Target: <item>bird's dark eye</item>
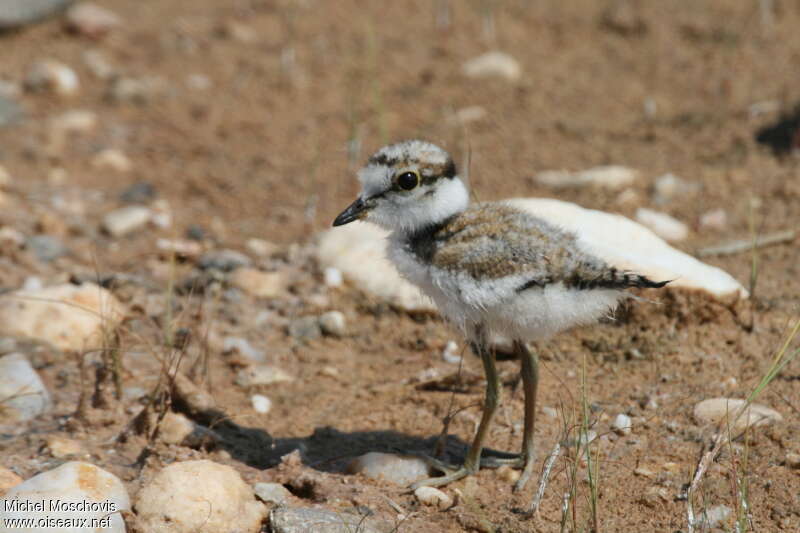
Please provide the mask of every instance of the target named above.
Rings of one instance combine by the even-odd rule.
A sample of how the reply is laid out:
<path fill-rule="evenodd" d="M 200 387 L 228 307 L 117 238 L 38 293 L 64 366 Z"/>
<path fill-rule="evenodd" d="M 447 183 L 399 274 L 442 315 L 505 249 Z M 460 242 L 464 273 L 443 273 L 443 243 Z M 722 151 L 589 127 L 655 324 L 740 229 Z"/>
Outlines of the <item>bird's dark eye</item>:
<path fill-rule="evenodd" d="M 398 176 L 396 182 L 399 188 L 404 190 L 409 191 L 413 189 L 418 186 L 420 181 L 420 175 L 416 172 L 408 171 L 404 172 Z"/>

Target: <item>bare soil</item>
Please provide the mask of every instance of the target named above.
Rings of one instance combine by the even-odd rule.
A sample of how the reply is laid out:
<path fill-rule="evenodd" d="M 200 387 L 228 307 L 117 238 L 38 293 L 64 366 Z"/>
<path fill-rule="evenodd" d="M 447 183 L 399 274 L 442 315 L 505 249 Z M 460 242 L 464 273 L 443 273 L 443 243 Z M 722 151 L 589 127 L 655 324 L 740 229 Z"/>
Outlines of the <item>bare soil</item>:
<path fill-rule="evenodd" d="M 445 488 L 459 503 L 445 512 L 422 506 L 399 487 L 343 473 L 349 458 L 368 451 L 430 451 L 449 412 L 449 459 L 459 460 L 479 418 L 483 383 L 420 389 L 418 376 L 433 367 L 445 375 L 457 371 L 439 355 L 454 333 L 436 316 L 408 316 L 349 287 L 328 291 L 309 255 L 317 235 L 358 191 L 353 169 L 387 141 L 420 136 L 445 146 L 469 166 L 470 187 L 481 201 L 517 196 L 551 196 L 632 217 L 640 205 L 664 211 L 691 225 L 691 236 L 676 246 L 689 253 L 707 245 L 800 227 L 800 160 L 789 153 L 794 107 L 800 99 L 800 6 L 795 2 L 500 1 L 496 2 L 193 0 L 138 2 L 103 0 L 125 23 L 98 41 L 66 32 L 58 19 L 0 36 L 0 77 L 20 81 L 34 60 L 54 56 L 76 69 L 83 85 L 74 99 L 26 92 L 19 98 L 28 111 L 24 122 L 0 129 L 0 163 L 15 176 L 0 221 L 26 234 L 57 232 L 74 254 L 50 263 L 37 262 L 28 253 L 3 251 L 2 288 L 16 288 L 31 274 L 50 282 L 100 273 L 131 276 L 112 288 L 134 311 L 121 332 L 122 386 L 154 390 L 164 363 L 183 353 L 180 368 L 209 390 L 228 422 L 213 422 L 224 440 L 211 450 L 148 443 L 142 435 L 115 442 L 143 401 L 114 399 L 95 416 L 73 417 L 80 395 L 92 393 L 73 356 L 33 347 L 29 352 L 55 399 L 55 410 L 20 435 L 0 436 L 1 463 L 27 477 L 63 462 L 42 452 L 45 437 L 55 432 L 83 442 L 90 461 L 121 476 L 132 494 L 166 463 L 204 457 L 236 467 L 249 482 L 277 480 L 290 486 L 297 504 L 369 512 L 405 531 L 560 531 L 564 493 L 577 486 L 565 531 L 591 531 L 586 469 L 570 482 L 571 455 L 559 459 L 536 519 L 514 512 L 531 502 L 537 479 L 521 494 L 511 494 L 511 483 L 492 469 Z M 758 250 L 755 286 L 749 301 L 720 302 L 702 294 L 669 289 L 628 305 L 611 321 L 567 333 L 539 346 L 542 362 L 537 431 L 539 464 L 557 440 L 577 435 L 582 405 L 581 380 L 600 442 L 598 531 L 687 531 L 685 489 L 714 432 L 692 419 L 693 405 L 707 397 L 746 397 L 766 371 L 800 305 L 797 241 Z M 786 367 L 757 401 L 780 411 L 785 420 L 726 446 L 705 477 L 698 508 L 724 504 L 739 512 L 738 484 L 745 480 L 751 531 L 800 531 L 800 471 L 787 464 L 787 453 L 800 453 L 800 362 Z M 258 265 L 297 269 L 291 292 L 275 300 L 261 300 L 220 290 L 179 293 L 165 305 L 171 281 L 181 284 L 194 267 L 191 260 L 175 266 L 154 248 L 156 237 L 182 237 L 192 225 L 204 229 L 206 247 L 243 249 L 248 238 L 261 238 L 278 244 L 278 252 Z M 173 227 L 112 239 L 96 231 L 103 213 L 119 205 L 118 194 L 140 180 L 150 182 L 173 211 Z M 633 199 L 621 202 L 618 191 L 575 188 L 553 191 L 532 180 L 537 171 L 618 163 L 641 171 Z M 247 390 L 233 383 L 243 361 L 222 353 L 213 336 L 245 336 L 296 380 Z M 110 82 L 89 74 L 81 54 L 100 49 L 125 77 L 159 76 L 166 87 L 141 103 L 109 101 Z M 493 449 L 515 450 L 521 442 L 522 393 L 512 386 L 518 363 L 503 361 L 504 401 L 488 442 Z M 331 309 L 346 313 L 349 335 L 300 342 L 286 334 L 286 321 Z M 520 80 L 469 79 L 461 73 L 462 62 L 494 48 L 510 54 L 522 64 Z M 48 119 L 68 109 L 90 109 L 100 118 L 94 131 L 72 137 L 57 153 L 48 148 Z M 667 171 L 701 185 L 700 190 L 654 206 L 651 183 Z M 120 148 L 134 161 L 133 172 L 118 175 L 91 165 L 92 154 L 105 147 Z M 706 258 L 750 287 L 753 253 Z M 48 224 L 52 196 L 82 200 L 89 209 L 75 220 Z M 700 227 L 700 215 L 721 207 L 728 216 L 724 229 Z M 275 406 L 266 416 L 255 413 L 249 400 L 253 391 L 269 395 Z M 456 109 L 482 106 L 487 116 L 464 125 L 453 119 Z M 618 437 L 609 426 L 619 412 L 634 419 L 633 434 Z M 253 42 L 225 35 L 234 22 L 254 30 Z M 184 351 L 166 345 L 180 327 L 191 337 Z M 466 352 L 462 374 L 480 373 L 479 361 Z M 300 449 L 303 465 L 277 464 L 294 449 Z M 189 76 L 206 75 L 211 87 L 193 90 Z M 52 168 L 66 169 L 66 181 L 53 182 Z M 386 498 L 406 510 L 402 522 Z M 733 531 L 733 515 L 716 527 Z"/>

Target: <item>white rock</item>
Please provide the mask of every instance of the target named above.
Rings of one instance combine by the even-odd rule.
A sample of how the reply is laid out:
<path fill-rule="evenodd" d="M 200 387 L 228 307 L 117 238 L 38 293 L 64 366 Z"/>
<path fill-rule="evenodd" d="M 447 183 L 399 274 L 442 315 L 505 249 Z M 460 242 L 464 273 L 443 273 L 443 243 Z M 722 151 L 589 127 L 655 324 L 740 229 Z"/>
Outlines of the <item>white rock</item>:
<path fill-rule="evenodd" d="M 218 441 L 219 437 L 214 431 L 204 426 L 199 425 L 181 413 L 175 413 L 169 410 L 163 418 L 159 427 L 159 438 L 165 443 L 185 446 L 193 448 L 200 448 L 207 444 L 213 443 Z"/>
<path fill-rule="evenodd" d="M 62 350 L 71 350 L 78 351 L 91 348 L 96 349 L 103 346 L 108 342 L 104 335 L 110 335 L 125 315 L 125 308 L 108 290 L 91 283 L 79 285 L 66 284 L 48 287 L 38 291 L 15 291 L 0 295 L 0 335 L 29 338 L 47 342 Z"/>
<path fill-rule="evenodd" d="M 721 208 L 717 208 L 703 213 L 700 217 L 699 224 L 701 229 L 707 229 L 722 230 L 726 228 L 727 224 L 727 212 Z"/>
<path fill-rule="evenodd" d="M 96 126 L 98 121 L 96 113 L 92 111 L 81 109 L 73 109 L 62 113 L 54 117 L 50 121 L 50 126 L 51 134 L 61 135 L 62 134 L 87 133 L 93 130 Z"/>
<path fill-rule="evenodd" d="M 254 492 L 258 498 L 267 503 L 272 503 L 278 505 L 283 505 L 291 498 L 291 492 L 282 485 L 278 483 L 262 483 L 264 482 L 254 484 Z"/>
<path fill-rule="evenodd" d="M 702 510 L 699 517 L 699 525 L 701 530 L 711 529 L 717 527 L 730 516 L 733 511 L 731 507 L 724 505 L 717 505 L 712 507 Z"/>
<path fill-rule="evenodd" d="M 158 198 L 152 204 L 152 213 L 150 221 L 156 228 L 166 229 L 172 226 L 172 210 L 168 201 L 163 198 Z"/>
<path fill-rule="evenodd" d="M 623 166 L 613 165 L 596 167 L 577 172 L 557 171 L 546 171 L 538 173 L 535 178 L 539 184 L 555 188 L 590 186 L 609 189 L 620 189 L 632 185 L 636 180 L 639 174 L 634 170 Z"/>
<path fill-rule="evenodd" d="M 521 74 L 521 68 L 517 60 L 505 53 L 496 51 L 483 54 L 464 63 L 462 69 L 465 75 L 471 78 L 497 77 L 512 81 L 517 80 Z"/>
<path fill-rule="evenodd" d="M 107 170 L 111 170 L 122 173 L 128 172 L 132 169 L 132 164 L 129 158 L 121 150 L 109 148 L 97 153 L 92 160 L 92 165 L 100 169 Z"/>
<path fill-rule="evenodd" d="M 337 268 L 333 267 L 329 267 L 324 269 L 324 282 L 326 286 L 335 288 L 336 287 L 340 287 L 343 283 L 343 277 L 342 272 Z"/>
<path fill-rule="evenodd" d="M 87 36 L 97 38 L 107 33 L 119 25 L 123 22 L 117 14 L 105 8 L 91 2 L 79 2 L 69 8 L 66 14 L 66 21 L 68 28 Z"/>
<path fill-rule="evenodd" d="M 620 413 L 615 418 L 611 425 L 612 430 L 621 435 L 630 435 L 632 428 L 632 422 L 630 417 L 624 413 Z"/>
<path fill-rule="evenodd" d="M 276 383 L 289 382 L 294 381 L 293 377 L 281 369 L 270 365 L 253 365 L 242 369 L 237 373 L 236 384 L 243 387 L 248 387 L 260 385 L 267 385 Z"/>
<path fill-rule="evenodd" d="M 47 411 L 51 405 L 49 393 L 35 370 L 24 355 L 20 353 L 11 353 L 0 358 L 0 423 L 7 424 L 22 421 L 30 420 Z"/>
<path fill-rule="evenodd" d="M 733 438 L 737 437 L 749 427 L 757 427 L 780 422 L 784 419 L 780 413 L 768 407 L 753 403 L 737 418 L 738 413 L 746 404 L 745 400 L 728 398 L 715 398 L 702 401 L 695 405 L 694 416 L 699 424 L 716 424 L 723 422 L 722 431 L 727 433 L 729 425 Z"/>
<path fill-rule="evenodd" d="M 558 413 L 556 409 L 552 407 L 548 406 L 544 406 L 543 408 L 542 406 L 542 412 L 547 416 L 554 419 L 558 417 Z"/>
<path fill-rule="evenodd" d="M 263 395 L 257 394 L 251 395 L 251 403 L 255 411 L 261 414 L 267 414 L 271 409 L 272 405 L 272 401 L 267 397 Z"/>
<path fill-rule="evenodd" d="M 651 230 L 657 235 L 668 241 L 680 241 L 685 240 L 688 236 L 688 227 L 683 223 L 669 215 L 646 208 L 638 208 L 636 212 L 636 220 Z"/>
<path fill-rule="evenodd" d="M 416 287 L 402 278 L 385 256 L 386 231 L 372 224 L 357 221 L 347 225 L 324 232 L 321 236 L 317 252 L 317 258 L 322 268 L 336 268 L 352 283 L 361 290 L 388 302 L 398 308 L 408 311 L 436 311 L 433 302 L 422 294 Z"/>
<path fill-rule="evenodd" d="M 442 353 L 442 359 L 446 362 L 453 364 L 457 364 L 461 362 L 461 356 L 458 345 L 455 341 L 451 340 L 447 342 L 447 343 Z"/>
<path fill-rule="evenodd" d="M 266 257 L 271 255 L 278 251 L 279 247 L 273 243 L 262 239 L 253 238 L 246 240 L 245 246 L 251 254 L 261 257 Z"/>
<path fill-rule="evenodd" d="M 271 533 L 391 533 L 399 530 L 395 525 L 357 514 L 338 511 L 314 508 L 301 508 L 278 506 L 270 512 L 269 524 Z"/>
<path fill-rule="evenodd" d="M 35 62 L 27 73 L 25 81 L 26 85 L 33 90 L 47 90 L 52 92 L 61 96 L 74 96 L 78 91 L 80 86 L 78 77 L 74 70 L 65 64 L 53 59 L 45 59 Z"/>
<path fill-rule="evenodd" d="M 427 463 L 420 458 L 416 457 L 377 452 L 370 452 L 354 459 L 347 467 L 348 472 L 354 474 L 361 474 L 372 479 L 382 479 L 398 485 L 407 485 L 430 476 L 430 471 Z"/>
<path fill-rule="evenodd" d="M 104 80 L 108 80 L 112 78 L 116 75 L 116 69 L 104 52 L 97 50 L 87 50 L 83 52 L 82 57 L 84 63 L 90 72 L 99 79 Z"/>
<path fill-rule="evenodd" d="M 178 256 L 189 258 L 198 258 L 203 251 L 203 248 L 201 244 L 195 241 L 183 239 L 179 239 L 169 240 L 171 239 L 158 238 L 156 241 L 156 248 L 167 253 L 173 253 Z"/>
<path fill-rule="evenodd" d="M 255 533 L 260 531 L 261 524 L 266 515 L 266 507 L 255 499 L 252 488 L 244 482 L 234 468 L 205 460 L 174 463 L 164 468 L 138 493 L 135 506 L 140 530 L 155 533 L 209 533 L 228 532 Z"/>
<path fill-rule="evenodd" d="M 419 487 L 414 492 L 415 497 L 422 503 L 426 505 L 434 506 L 442 510 L 446 509 L 452 506 L 453 502 L 452 498 L 442 491 L 434 487 Z"/>
<path fill-rule="evenodd" d="M 658 204 L 663 204 L 671 200 L 694 194 L 700 190 L 700 184 L 695 182 L 691 182 L 678 177 L 671 173 L 667 173 L 657 178 L 654 183 L 654 201 Z"/>
<path fill-rule="evenodd" d="M 119 511 L 130 511 L 130 500 L 123 483 L 114 475 L 94 465 L 83 462 L 68 462 L 56 468 L 37 475 L 10 489 L 0 503 L 0 532 L 5 533 L 28 531 L 56 533 L 95 533 L 99 531 L 111 533 L 122 533 L 126 532 L 125 523 Z M 99 527 L 79 526 L 67 528 L 59 527 L 44 527 L 25 529 L 6 527 L 3 522 L 9 518 L 50 519 L 70 519 L 75 522 L 84 519 L 103 520 L 97 523 Z M 12 511 L 8 503 L 15 500 L 32 506 L 41 506 L 42 511 Z M 63 506 L 60 510 L 54 511 L 49 509 L 53 504 Z"/>
<path fill-rule="evenodd" d="M 152 211 L 147 207 L 135 205 L 131 205 L 117 209 L 106 214 L 103 220 L 103 229 L 109 233 L 112 237 L 120 237 L 140 229 L 147 225 L 150 221 L 152 217 Z"/>
<path fill-rule="evenodd" d="M 227 336 L 223 338 L 222 347 L 224 353 L 236 352 L 250 360 L 257 363 L 261 363 L 266 362 L 267 358 L 265 352 L 256 348 L 245 338 L 232 336 Z"/>
<path fill-rule="evenodd" d="M 319 319 L 320 326 L 324 334 L 326 334 L 337 337 L 341 337 L 345 335 L 346 331 L 346 322 L 344 314 L 338 311 L 329 311 L 321 315 Z"/>
<path fill-rule="evenodd" d="M 229 280 L 230 285 L 259 298 L 275 298 L 285 293 L 288 285 L 288 279 L 286 273 L 281 271 L 275 272 L 266 272 L 251 268 L 245 267 L 237 269 L 230 275 Z"/>
<path fill-rule="evenodd" d="M 212 87 L 212 82 L 210 78 L 203 74 L 199 74 L 195 73 L 187 76 L 186 83 L 188 88 L 194 90 L 202 91 L 207 90 Z"/>

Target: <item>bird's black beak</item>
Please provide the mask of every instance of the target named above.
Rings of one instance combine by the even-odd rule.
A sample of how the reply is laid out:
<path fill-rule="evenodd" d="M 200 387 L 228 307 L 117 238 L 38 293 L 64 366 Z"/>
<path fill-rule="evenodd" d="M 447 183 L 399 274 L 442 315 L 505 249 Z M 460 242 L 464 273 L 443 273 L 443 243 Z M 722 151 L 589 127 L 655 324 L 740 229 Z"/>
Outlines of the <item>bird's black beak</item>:
<path fill-rule="evenodd" d="M 362 218 L 365 215 L 369 208 L 365 202 L 360 197 L 351 204 L 340 214 L 336 218 L 333 222 L 332 226 L 340 226 Z"/>

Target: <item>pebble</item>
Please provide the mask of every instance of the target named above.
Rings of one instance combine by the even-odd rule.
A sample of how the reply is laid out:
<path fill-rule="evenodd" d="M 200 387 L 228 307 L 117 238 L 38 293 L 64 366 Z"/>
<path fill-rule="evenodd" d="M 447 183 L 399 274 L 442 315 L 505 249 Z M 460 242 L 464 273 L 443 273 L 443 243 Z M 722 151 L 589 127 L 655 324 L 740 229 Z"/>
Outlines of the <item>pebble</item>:
<path fill-rule="evenodd" d="M 259 298 L 275 298 L 286 293 L 288 282 L 287 276 L 285 272 L 266 272 L 252 268 L 244 267 L 236 269 L 229 277 L 228 281 L 230 285 Z"/>
<path fill-rule="evenodd" d="M 381 479 L 398 485 L 405 486 L 430 476 L 430 470 L 428 464 L 419 457 L 399 455 L 379 452 L 370 452 L 354 459 L 347 467 L 347 472 L 351 474 L 361 474 L 371 479 Z"/>
<path fill-rule="evenodd" d="M 6 494 L 8 490 L 18 485 L 23 482 L 22 478 L 12 471 L 4 466 L 0 466 L 0 499 Z"/>
<path fill-rule="evenodd" d="M 121 173 L 129 172 L 132 168 L 132 164 L 129 158 L 120 150 L 111 148 L 107 148 L 97 153 L 92 159 L 92 165 L 97 168 L 103 170 L 110 170 Z"/>
<path fill-rule="evenodd" d="M 322 333 L 319 319 L 314 316 L 307 316 L 291 320 L 288 326 L 288 333 L 291 337 L 301 341 L 306 341 L 316 339 L 320 337 Z"/>
<path fill-rule="evenodd" d="M 103 36 L 113 29 L 121 25 L 122 19 L 115 13 L 108 9 L 91 2 L 79 2 L 68 9 L 66 15 L 66 22 L 67 28 L 80 34 L 93 38 L 98 38 Z"/>
<path fill-rule="evenodd" d="M 794 453 L 790 452 L 785 455 L 786 465 L 795 469 L 800 469 L 800 453 Z"/>
<path fill-rule="evenodd" d="M 229 249 L 223 249 L 206 252 L 200 259 L 199 264 L 200 268 L 205 270 L 210 269 L 214 269 L 229 272 L 241 267 L 246 267 L 251 265 L 251 259 L 243 253 Z"/>
<path fill-rule="evenodd" d="M 398 530 L 394 526 L 362 515 L 312 508 L 296 508 L 279 506 L 271 511 L 269 522 L 272 533 L 387 533 Z"/>
<path fill-rule="evenodd" d="M 508 54 L 497 51 L 489 52 L 469 60 L 463 64 L 462 71 L 467 77 L 474 78 L 482 78 L 493 77 L 500 78 L 510 81 L 514 81 L 520 78 L 521 74 L 521 68 L 518 61 Z"/>
<path fill-rule="evenodd" d="M 436 507 L 442 511 L 451 507 L 453 503 L 453 499 L 448 495 L 442 491 L 434 487 L 427 487 L 423 486 L 416 489 L 414 492 L 415 497 L 423 504 Z"/>
<path fill-rule="evenodd" d="M 268 257 L 278 252 L 279 246 L 271 242 L 261 239 L 251 238 L 246 241 L 245 246 L 248 251 L 254 255 L 261 257 Z"/>
<path fill-rule="evenodd" d="M 342 272 L 337 268 L 333 267 L 329 267 L 324 269 L 323 275 L 324 277 L 324 282 L 327 287 L 335 288 L 343 286 L 343 279 Z"/>
<path fill-rule="evenodd" d="M 25 84 L 28 89 L 35 91 L 48 91 L 58 95 L 67 97 L 76 95 L 80 88 L 79 78 L 73 69 L 67 65 L 54 59 L 44 59 L 36 62 L 31 66 L 27 73 L 25 80 Z"/>
<path fill-rule="evenodd" d="M 11 353 L 0 357 L 0 401 L 2 405 L 0 412 L 0 424 L 13 424 L 17 422 L 31 420 L 46 412 L 51 406 L 50 396 L 39 376 L 26 357 L 20 353 Z"/>
<path fill-rule="evenodd" d="M 139 205 L 132 205 L 117 209 L 106 214 L 103 219 L 102 226 L 105 231 L 113 237 L 120 237 L 134 232 L 146 226 L 150 221 L 152 217 L 152 212 L 149 208 Z"/>
<path fill-rule="evenodd" d="M 251 403 L 255 411 L 261 414 L 267 414 L 271 410 L 272 406 L 272 401 L 267 397 L 263 395 L 255 394 L 251 396 Z"/>
<path fill-rule="evenodd" d="M 190 74 L 186 79 L 186 84 L 189 89 L 200 91 L 208 90 L 212 87 L 212 83 L 211 79 L 207 76 L 203 74 L 196 74 Z"/>
<path fill-rule="evenodd" d="M 6 126 L 14 124 L 20 121 L 25 114 L 23 109 L 16 99 L 10 95 L 0 94 L 0 126 Z"/>
<path fill-rule="evenodd" d="M 699 525 L 701 530 L 714 528 L 720 526 L 722 522 L 726 520 L 732 513 L 733 509 L 726 505 L 718 505 L 702 510 L 698 518 L 699 524 L 694 525 Z"/>
<path fill-rule="evenodd" d="M 321 315 L 319 319 L 319 324 L 324 334 L 336 337 L 343 337 L 346 333 L 346 322 L 344 314 L 339 311 L 329 311 Z"/>
<path fill-rule="evenodd" d="M 131 506 L 128 494 L 121 480 L 114 475 L 90 463 L 73 461 L 37 475 L 11 488 L 0 502 L 0 523 L 9 518 L 53 519 L 69 519 L 75 521 L 83 519 L 107 519 L 102 528 L 103 533 L 124 533 L 126 529 L 120 511 L 131 511 Z M 43 507 L 43 511 L 11 512 L 5 503 L 15 499 Z M 89 504 L 91 510 L 53 510 L 49 507 L 55 502 Z M 94 533 L 97 529 L 88 527 L 75 527 L 61 530 L 77 533 Z M 56 531 L 56 529 L 37 529 L 37 531 Z"/>
<path fill-rule="evenodd" d="M 159 437 L 164 443 L 184 446 L 192 448 L 200 448 L 218 441 L 219 437 L 215 432 L 194 422 L 181 413 L 176 413 L 169 411 L 165 415 L 161 422 L 159 429 Z"/>
<path fill-rule="evenodd" d="M 591 186 L 613 190 L 622 189 L 631 185 L 637 180 L 638 174 L 635 170 L 622 166 L 611 165 L 596 167 L 577 172 L 559 171 L 547 171 L 538 173 L 534 179 L 541 185 L 557 188 Z"/>
<path fill-rule="evenodd" d="M 632 422 L 630 417 L 624 413 L 620 413 L 615 418 L 611 425 L 612 430 L 621 435 L 629 435 L 632 430 Z"/>
<path fill-rule="evenodd" d="M 78 441 L 59 435 L 49 435 L 45 440 L 45 447 L 51 456 L 57 458 L 62 458 L 85 454 L 85 450 L 82 445 Z"/>
<path fill-rule="evenodd" d="M 667 173 L 657 178 L 654 183 L 654 197 L 653 199 L 656 204 L 664 204 L 676 198 L 684 198 L 698 192 L 701 187 L 699 183 L 688 181 L 678 177 L 671 173 Z"/>
<path fill-rule="evenodd" d="M 157 195 L 157 191 L 154 185 L 149 182 L 140 181 L 133 184 L 124 190 L 119 197 L 121 202 L 128 204 L 146 204 L 154 200 Z"/>
<path fill-rule="evenodd" d="M 47 262 L 54 260 L 67 254 L 69 250 L 59 239 L 50 235 L 34 235 L 27 239 L 25 245 L 28 250 L 40 261 Z"/>
<path fill-rule="evenodd" d="M 246 338 L 231 336 L 227 336 L 223 338 L 222 345 L 222 349 L 224 353 L 236 352 L 251 361 L 257 363 L 264 363 L 267 359 L 265 351 L 255 348 Z"/>
<path fill-rule="evenodd" d="M 156 77 L 133 78 L 129 77 L 116 77 L 113 81 L 109 89 L 108 96 L 109 100 L 116 103 L 126 103 L 145 104 L 158 95 L 164 92 L 166 87 L 163 79 Z"/>
<path fill-rule="evenodd" d="M 154 201 L 152 205 L 152 214 L 150 222 L 157 228 L 166 229 L 172 225 L 172 211 L 169 202 L 165 199 L 161 198 Z"/>
<path fill-rule="evenodd" d="M 23 26 L 40 20 L 44 18 L 58 13 L 71 3 L 73 0 L 2 0 L 0 3 L 0 29 L 8 29 Z"/>
<path fill-rule="evenodd" d="M 84 63 L 89 71 L 97 78 L 101 80 L 109 80 L 115 77 L 117 73 L 116 69 L 110 60 L 102 50 L 87 50 L 83 52 L 82 57 Z"/>
<path fill-rule="evenodd" d="M 258 39 L 258 32 L 249 26 L 235 20 L 227 20 L 219 27 L 219 34 L 222 36 L 238 42 L 250 44 L 256 42 Z"/>
<path fill-rule="evenodd" d="M 265 503 L 271 503 L 277 505 L 285 505 L 291 496 L 291 492 L 279 483 L 268 483 L 262 482 L 254 484 L 254 489 L 255 495 Z"/>
<path fill-rule="evenodd" d="M 93 111 L 82 109 L 74 109 L 63 112 L 50 120 L 50 131 L 51 135 L 60 136 L 67 134 L 84 134 L 94 130 L 98 122 L 97 115 Z"/>
<path fill-rule="evenodd" d="M 245 388 L 260 385 L 268 385 L 277 383 L 290 382 L 294 381 L 294 378 L 282 369 L 268 365 L 253 365 L 242 369 L 237 373 L 236 384 Z"/>
<path fill-rule="evenodd" d="M 449 340 L 446 345 L 442 352 L 442 359 L 446 362 L 453 364 L 458 364 L 461 360 L 461 356 L 458 345 L 454 340 Z"/>
<path fill-rule="evenodd" d="M 728 398 L 715 398 L 702 401 L 694 406 L 694 416 L 699 424 L 718 424 L 729 416 L 733 418 L 746 403 L 745 400 Z M 734 438 L 740 435 L 749 427 L 757 427 L 782 422 L 783 418 L 780 413 L 768 407 L 755 403 L 751 403 L 744 413 L 735 420 L 730 420 L 732 437 Z M 728 422 L 724 422 L 721 431 L 728 432 Z"/>
<path fill-rule="evenodd" d="M 547 406 L 543 406 L 545 407 L 542 407 L 542 412 L 547 416 L 554 419 L 558 417 L 558 413 L 556 409 L 552 407 Z"/>
<path fill-rule="evenodd" d="M 699 225 L 701 229 L 724 230 L 727 226 L 728 219 L 727 218 L 727 213 L 722 207 L 705 212 L 700 216 Z"/>
<path fill-rule="evenodd" d="M 217 533 L 223 531 L 258 532 L 266 515 L 266 507 L 255 499 L 253 489 L 243 481 L 238 472 L 231 467 L 206 460 L 198 460 L 172 463 L 161 470 L 139 492 L 136 499 L 137 521 L 141 531 L 180 533 Z"/>
<path fill-rule="evenodd" d="M 196 258 L 200 256 L 203 250 L 202 245 L 196 241 L 176 239 L 174 240 L 159 238 L 156 241 L 156 248 L 161 251 L 183 258 Z"/>
<path fill-rule="evenodd" d="M 0 335 L 30 338 L 49 343 L 63 351 L 78 351 L 90 346 L 102 346 L 104 332 L 113 331 L 125 315 L 126 309 L 113 294 L 103 288 L 91 283 L 84 283 L 80 285 L 67 284 L 57 285 L 34 291 L 19 290 L 0 295 Z"/>
<path fill-rule="evenodd" d="M 671 216 L 660 212 L 645 208 L 638 208 L 635 217 L 637 221 L 647 227 L 660 237 L 666 240 L 675 242 L 685 240 L 688 236 L 688 227 L 683 223 Z"/>

